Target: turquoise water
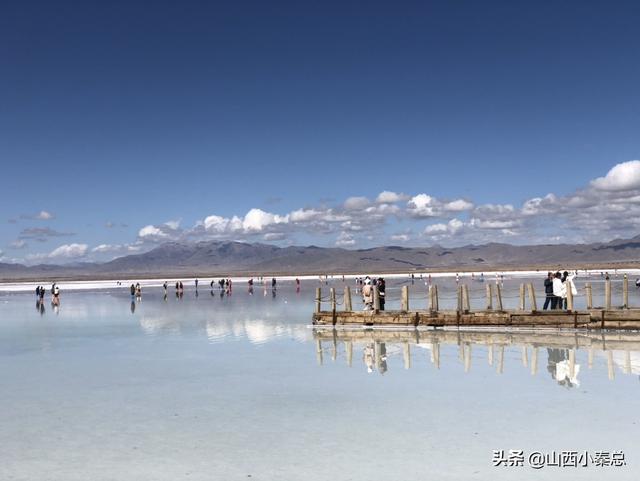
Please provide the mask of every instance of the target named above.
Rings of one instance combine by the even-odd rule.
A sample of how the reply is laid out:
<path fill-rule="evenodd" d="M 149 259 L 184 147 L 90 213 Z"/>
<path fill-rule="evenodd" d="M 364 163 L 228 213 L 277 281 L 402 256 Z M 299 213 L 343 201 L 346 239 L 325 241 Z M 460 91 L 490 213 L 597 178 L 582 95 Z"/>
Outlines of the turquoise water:
<path fill-rule="evenodd" d="M 292 284 L 281 284 L 276 294 L 257 285 L 253 295 L 237 285 L 231 297 L 189 287 L 180 299 L 171 291 L 165 301 L 161 289 L 146 289 L 140 302 L 132 301 L 126 289 L 77 292 L 64 291 L 57 312 L 47 302 L 42 313 L 31 294 L 0 294 L 0 480 L 231 480 L 235 479 L 288 480 L 561 479 L 637 479 L 640 472 L 640 348 L 640 337 L 631 334 L 587 337 L 555 332 L 516 334 L 314 330 L 309 327 L 316 283 L 308 282 L 298 294 Z M 531 451 L 623 452 L 626 465 L 575 467 L 492 466 L 493 450 Z M 508 296 L 517 291 L 517 284 L 505 286 Z"/>

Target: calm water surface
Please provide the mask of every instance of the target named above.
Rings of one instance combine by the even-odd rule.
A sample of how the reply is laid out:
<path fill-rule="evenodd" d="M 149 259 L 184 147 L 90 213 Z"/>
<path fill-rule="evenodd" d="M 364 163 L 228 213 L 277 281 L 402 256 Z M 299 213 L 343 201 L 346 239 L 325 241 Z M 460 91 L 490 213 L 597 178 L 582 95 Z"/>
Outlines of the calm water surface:
<path fill-rule="evenodd" d="M 257 285 L 252 296 L 245 287 L 236 285 L 232 296 L 189 287 L 179 299 L 170 288 L 166 301 L 160 288 L 144 289 L 142 300 L 132 302 L 127 289 L 62 293 L 61 307 L 55 312 L 47 302 L 41 312 L 31 294 L 0 294 L 0 480 L 333 480 L 518 479 L 637 479 L 640 475 L 640 335 L 587 336 L 574 333 L 487 333 L 415 331 L 314 330 L 309 327 L 316 283 L 307 282 L 299 294 L 291 284 L 280 285 L 276 294 Z M 626 465 L 576 467 L 493 467 L 493 450 L 534 451 L 623 452 Z M 516 304 L 517 284 L 506 284 L 504 294 Z M 422 287 L 415 283 L 411 297 L 420 304 Z M 400 292 L 390 285 L 390 308 Z M 443 297 L 455 286 L 443 287 Z"/>

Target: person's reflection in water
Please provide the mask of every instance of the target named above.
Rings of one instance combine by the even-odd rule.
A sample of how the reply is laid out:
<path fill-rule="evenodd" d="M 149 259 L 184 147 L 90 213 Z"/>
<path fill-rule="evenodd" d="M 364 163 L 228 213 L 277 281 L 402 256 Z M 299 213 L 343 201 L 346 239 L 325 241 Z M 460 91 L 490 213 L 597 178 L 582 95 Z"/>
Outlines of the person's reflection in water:
<path fill-rule="evenodd" d="M 130 309 L 132 314 L 136 313 L 135 312 L 136 306 L 136 302 L 134 301 L 132 301 L 130 305 Z"/>
<path fill-rule="evenodd" d="M 199 296 L 199 294 L 197 289 L 196 287 L 195 293 L 195 297 L 198 298 Z"/>
<path fill-rule="evenodd" d="M 370 343 L 365 346 L 363 354 L 363 359 L 365 364 L 367 368 L 367 373 L 372 373 L 374 368 L 375 355 L 374 344 Z"/>
<path fill-rule="evenodd" d="M 43 315 L 45 314 L 45 310 L 44 301 L 43 301 L 39 299 L 36 302 L 36 310 L 41 314 L 39 315 Z"/>
<path fill-rule="evenodd" d="M 166 292 L 165 292 L 163 296 L 163 300 L 166 302 L 168 300 L 168 296 Z"/>
<path fill-rule="evenodd" d="M 226 291 L 222 290 L 220 292 L 220 298 L 223 299 L 224 297 L 225 292 Z"/>
<path fill-rule="evenodd" d="M 376 345 L 377 349 L 376 356 L 376 366 L 380 374 L 384 374 L 388 370 L 387 364 L 386 343 L 382 342 Z"/>
<path fill-rule="evenodd" d="M 276 290 L 274 287 L 272 290 L 272 298 L 275 299 L 276 297 Z"/>
<path fill-rule="evenodd" d="M 565 349 L 547 348 L 548 358 L 548 362 L 547 369 L 553 379 L 560 385 L 570 389 L 570 388 L 579 386 L 579 381 L 577 378 L 579 372 L 580 366 L 575 363 L 573 376 L 571 376 L 571 369 L 569 363 L 569 350 Z"/>
<path fill-rule="evenodd" d="M 248 293 L 249 295 L 253 295 L 254 291 L 253 285 L 250 285 L 248 289 Z"/>
<path fill-rule="evenodd" d="M 214 296 L 214 291 L 212 288 L 210 291 L 210 294 L 213 298 Z"/>

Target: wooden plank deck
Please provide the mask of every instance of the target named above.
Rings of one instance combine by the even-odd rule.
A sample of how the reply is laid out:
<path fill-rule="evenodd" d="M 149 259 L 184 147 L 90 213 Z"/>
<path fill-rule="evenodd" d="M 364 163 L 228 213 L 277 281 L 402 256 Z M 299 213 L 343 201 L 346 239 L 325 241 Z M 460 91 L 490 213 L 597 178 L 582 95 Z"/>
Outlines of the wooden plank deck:
<path fill-rule="evenodd" d="M 417 327 L 504 327 L 581 329 L 592 330 L 640 330 L 640 309 L 592 309 L 580 311 L 528 311 L 524 310 L 486 311 L 388 311 L 321 311 L 313 314 L 313 325 L 339 326 L 343 325 Z"/>

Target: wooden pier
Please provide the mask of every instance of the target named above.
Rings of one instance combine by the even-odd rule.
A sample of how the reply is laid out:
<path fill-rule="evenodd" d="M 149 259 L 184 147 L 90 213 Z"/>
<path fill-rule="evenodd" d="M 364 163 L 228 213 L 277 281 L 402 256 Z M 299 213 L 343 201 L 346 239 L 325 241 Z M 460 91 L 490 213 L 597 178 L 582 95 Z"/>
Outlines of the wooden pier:
<path fill-rule="evenodd" d="M 589 283 L 585 284 L 586 310 L 574 310 L 574 300 L 570 290 L 568 290 L 566 309 L 544 310 L 539 309 L 533 284 L 520 284 L 518 309 L 504 309 L 501 286 L 497 284 L 486 283 L 485 309 L 472 311 L 470 307 L 471 301 L 467 285 L 462 284 L 457 287 L 457 309 L 444 310 L 439 308 L 438 288 L 435 284 L 429 287 L 426 304 L 423 309 L 415 308 L 410 303 L 408 286 L 403 286 L 401 292 L 401 309 L 391 311 L 381 310 L 379 293 L 373 285 L 373 309 L 362 311 L 354 310 L 350 287 L 345 286 L 342 298 L 342 309 L 337 309 L 338 301 L 335 289 L 331 287 L 328 299 L 323 299 L 321 288 L 316 289 L 315 311 L 313 315 L 313 324 L 329 326 L 352 325 L 374 326 L 453 327 L 498 327 L 553 328 L 600 330 L 640 330 L 640 309 L 628 307 L 628 281 L 626 275 L 623 284 L 623 305 L 619 307 L 612 306 L 611 284 L 609 280 L 605 281 L 605 293 L 604 306 L 594 307 L 592 299 L 592 289 Z M 322 310 L 323 300 L 329 302 L 329 310 Z"/>

